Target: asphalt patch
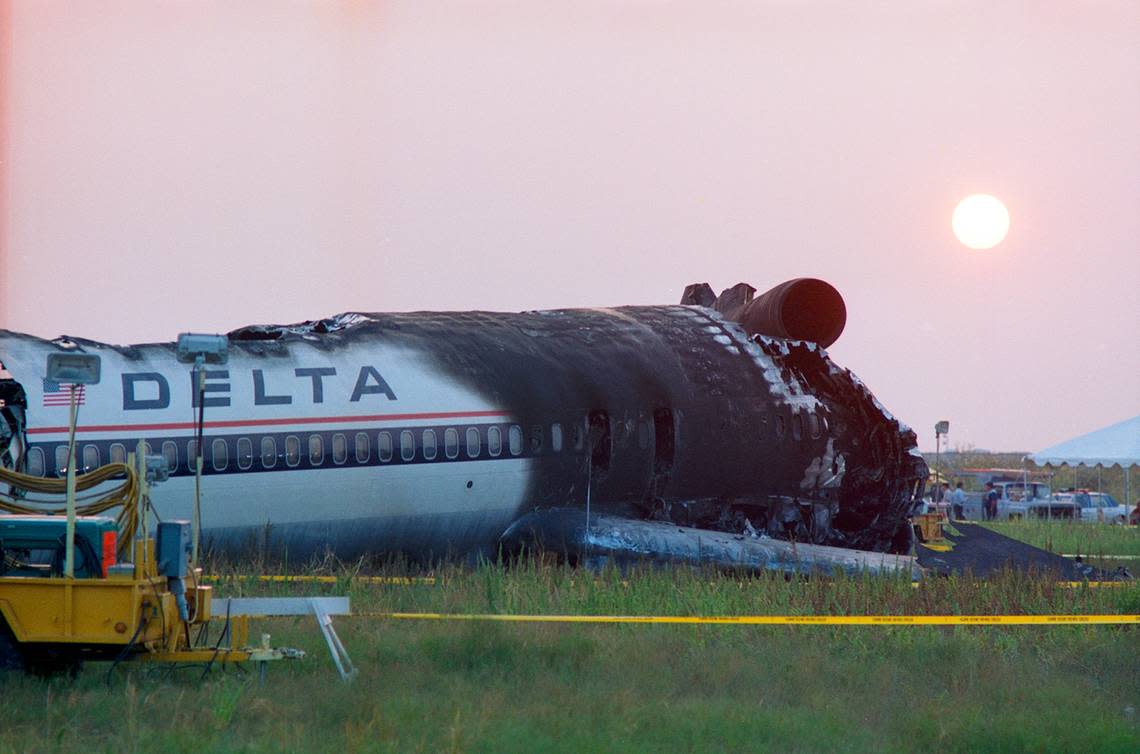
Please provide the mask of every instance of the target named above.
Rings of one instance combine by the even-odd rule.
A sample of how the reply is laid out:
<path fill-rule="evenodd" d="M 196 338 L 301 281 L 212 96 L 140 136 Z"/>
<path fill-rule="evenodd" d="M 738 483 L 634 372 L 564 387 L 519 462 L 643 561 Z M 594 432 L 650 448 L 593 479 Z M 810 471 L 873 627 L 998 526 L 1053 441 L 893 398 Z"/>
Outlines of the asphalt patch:
<path fill-rule="evenodd" d="M 922 567 L 943 575 L 971 573 L 976 576 L 984 577 L 1003 570 L 1030 571 L 1055 574 L 1058 579 L 1068 581 L 1097 580 L 1112 580 L 1119 577 L 1114 573 L 1075 561 L 1000 534 L 982 526 L 955 520 L 952 525 L 960 534 L 945 531 L 944 536 L 952 546 L 949 550 L 936 549 L 920 543 L 916 546 L 917 560 Z"/>

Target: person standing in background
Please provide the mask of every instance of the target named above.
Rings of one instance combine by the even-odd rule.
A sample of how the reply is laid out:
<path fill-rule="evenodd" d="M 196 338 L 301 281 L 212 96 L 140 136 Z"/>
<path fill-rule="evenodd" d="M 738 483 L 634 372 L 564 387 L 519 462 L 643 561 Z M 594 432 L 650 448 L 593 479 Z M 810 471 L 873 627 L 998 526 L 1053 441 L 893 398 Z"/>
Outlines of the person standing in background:
<path fill-rule="evenodd" d="M 955 489 L 951 494 L 950 499 L 953 518 L 956 520 L 965 520 L 964 507 L 967 499 L 961 482 L 958 482 Z"/>
<path fill-rule="evenodd" d="M 998 494 L 992 482 L 985 482 L 985 493 L 983 497 L 983 510 L 985 520 L 990 521 L 995 520 L 997 516 Z"/>
<path fill-rule="evenodd" d="M 941 513 L 945 513 L 949 517 L 950 495 L 949 482 L 942 482 L 938 490 L 937 510 Z"/>

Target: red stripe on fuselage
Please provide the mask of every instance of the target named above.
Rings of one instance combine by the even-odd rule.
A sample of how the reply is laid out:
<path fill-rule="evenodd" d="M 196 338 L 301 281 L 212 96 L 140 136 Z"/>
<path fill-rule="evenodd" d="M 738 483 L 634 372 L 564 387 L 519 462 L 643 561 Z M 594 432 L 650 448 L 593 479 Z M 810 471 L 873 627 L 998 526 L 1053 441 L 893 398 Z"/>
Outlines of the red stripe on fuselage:
<path fill-rule="evenodd" d="M 475 418 L 509 416 L 503 411 L 468 411 L 456 412 L 417 413 L 319 417 L 276 418 L 220 421 L 204 421 L 204 428 L 224 428 L 266 426 L 277 426 L 299 424 L 354 423 L 376 421 L 388 421 Z M 86 425 L 77 427 L 76 432 L 124 432 L 178 430 L 182 429 L 193 430 L 197 427 L 197 422 L 172 422 L 170 423 L 104 425 Z M 68 433 L 68 426 L 60 427 L 35 427 L 26 429 L 28 434 Z"/>

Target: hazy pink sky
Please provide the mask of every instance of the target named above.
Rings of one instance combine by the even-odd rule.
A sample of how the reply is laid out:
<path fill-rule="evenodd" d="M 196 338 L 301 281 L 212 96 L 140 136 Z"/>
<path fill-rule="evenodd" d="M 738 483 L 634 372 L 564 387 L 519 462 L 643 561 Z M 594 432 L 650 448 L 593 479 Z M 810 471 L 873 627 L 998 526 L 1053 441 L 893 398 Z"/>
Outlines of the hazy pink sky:
<path fill-rule="evenodd" d="M 761 290 L 794 276 L 821 276 L 841 289 L 849 309 L 848 329 L 830 353 L 859 376 L 932 449 L 935 420 L 950 419 L 952 444 L 1030 451 L 1140 412 L 1140 2 L 661 2 L 593 3 L 42 2 L 0 0 L 4 144 L 0 268 L 0 326 L 52 338 L 62 333 L 118 342 L 171 339 L 179 332 L 308 319 L 348 310 L 516 309 L 677 302 L 686 283 L 708 280 L 717 290 L 745 280 Z M 995 251 L 970 252 L 953 239 L 949 215 L 959 199 L 972 192 L 996 193 L 1010 207 L 1011 234 Z"/>

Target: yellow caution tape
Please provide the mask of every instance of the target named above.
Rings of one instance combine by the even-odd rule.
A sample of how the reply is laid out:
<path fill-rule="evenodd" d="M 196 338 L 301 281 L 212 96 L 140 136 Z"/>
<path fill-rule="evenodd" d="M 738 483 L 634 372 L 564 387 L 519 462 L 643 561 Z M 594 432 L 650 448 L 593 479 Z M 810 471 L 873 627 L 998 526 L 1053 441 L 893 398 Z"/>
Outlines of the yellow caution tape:
<path fill-rule="evenodd" d="M 441 581 L 435 577 L 413 577 L 359 576 L 342 577 L 323 575 L 252 575 L 248 576 L 238 575 L 214 575 L 202 575 L 202 581 L 216 582 L 228 580 L 239 580 L 254 579 L 259 581 L 279 583 L 286 582 L 335 584 L 345 580 L 362 583 L 397 585 L 433 585 Z M 1064 588 L 1081 588 L 1126 587 L 1137 583 L 1132 581 L 1070 581 L 1066 582 L 1056 582 L 1057 586 Z M 917 589 L 924 582 L 914 581 L 910 585 Z M 622 586 L 629 586 L 630 582 L 624 580 L 620 582 Z"/>
<path fill-rule="evenodd" d="M 314 575 L 265 575 L 249 576 L 235 575 L 231 576 L 211 575 L 204 575 L 201 580 L 214 582 L 232 579 L 236 580 L 253 579 L 265 582 L 331 583 L 338 583 L 343 580 L 365 583 L 406 585 L 419 584 L 436 584 L 436 577 L 396 577 L 374 576 L 357 576 L 345 577 Z"/>
<path fill-rule="evenodd" d="M 1084 587 L 1093 588 L 1118 587 L 1126 587 L 1137 583 L 1132 581 L 1063 581 L 1061 582 L 1055 582 L 1055 585 L 1062 588 L 1080 588 Z M 923 585 L 924 582 L 916 581 L 911 583 L 912 587 L 917 588 Z"/>
<path fill-rule="evenodd" d="M 352 616 L 404 620 L 479 621 L 561 623 L 660 624 L 774 625 L 915 625 L 938 626 L 963 625 L 1043 625 L 1086 624 L 1127 624 L 1140 623 L 1140 615 L 946 615 L 924 616 L 919 615 L 899 616 L 890 615 L 860 616 L 764 615 L 740 616 L 632 616 L 610 615 L 532 615 L 363 612 Z"/>
<path fill-rule="evenodd" d="M 1090 560 L 1140 560 L 1140 555 L 1110 555 L 1090 554 L 1062 553 L 1060 557 L 1069 558 L 1082 558 Z"/>
<path fill-rule="evenodd" d="M 229 580 L 243 580 L 252 579 L 263 582 L 284 583 L 290 582 L 307 583 L 335 584 L 345 580 L 360 583 L 392 585 L 436 585 L 440 580 L 435 577 L 412 577 L 360 576 L 342 577 L 323 575 L 252 575 L 248 576 L 234 575 L 225 576 L 214 574 L 201 576 L 203 582 L 217 582 Z M 1137 583 L 1130 581 L 1072 581 L 1068 582 L 1056 582 L 1057 586 L 1064 588 L 1086 588 L 1126 587 Z M 918 588 L 923 582 L 916 581 L 911 583 L 911 587 Z M 629 581 L 621 581 L 622 586 L 629 586 Z"/>
<path fill-rule="evenodd" d="M 1135 582 L 1129 581 L 1118 581 L 1098 582 L 1100 581 L 1078 582 L 1059 582 L 1058 585 L 1062 587 L 1073 588 L 1087 587 L 1092 588 L 1117 587 L 1126 587 L 1131 585 L 1135 585 Z"/>

